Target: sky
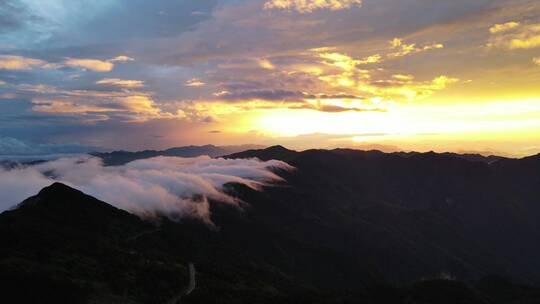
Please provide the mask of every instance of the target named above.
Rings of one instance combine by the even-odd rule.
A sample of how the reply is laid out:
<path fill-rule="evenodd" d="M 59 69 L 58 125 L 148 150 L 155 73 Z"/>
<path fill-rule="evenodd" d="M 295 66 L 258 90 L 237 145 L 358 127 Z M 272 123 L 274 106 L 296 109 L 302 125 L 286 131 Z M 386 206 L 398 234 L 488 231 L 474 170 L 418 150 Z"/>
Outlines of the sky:
<path fill-rule="evenodd" d="M 283 145 L 295 149 L 349 147 L 362 149 L 470 152 L 518 157 L 540 153 L 540 1 L 529 0 L 153 0 L 0 0 L 0 154 L 40 153 L 45 150 L 156 149 L 193 144 L 235 145 L 240 144 Z"/>

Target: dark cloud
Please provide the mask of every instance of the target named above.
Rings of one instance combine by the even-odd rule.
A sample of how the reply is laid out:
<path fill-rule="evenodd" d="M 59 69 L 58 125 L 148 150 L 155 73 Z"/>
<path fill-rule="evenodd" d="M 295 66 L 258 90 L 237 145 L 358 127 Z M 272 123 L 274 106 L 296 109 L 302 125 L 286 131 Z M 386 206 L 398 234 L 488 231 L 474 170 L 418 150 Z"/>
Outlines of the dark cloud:
<path fill-rule="evenodd" d="M 0 34 L 14 31 L 23 29 L 31 23 L 36 22 L 40 20 L 40 18 L 30 13 L 28 9 L 24 4 L 19 1 L 15 0 L 0 0 Z"/>
<path fill-rule="evenodd" d="M 217 3 L 217 0 L 182 1 L 160 0 L 149 1 L 145 0 L 130 0 L 128 1 L 121 1 L 114 9 L 110 9 L 100 14 L 82 26 L 89 38 L 113 40 L 118 39 L 130 39 L 144 37 L 169 37 L 177 35 L 192 28 L 196 24 L 208 18 L 208 14 Z M 193 14 L 193 12 L 206 13 L 206 15 L 202 14 Z"/>
<path fill-rule="evenodd" d="M 301 92 L 281 90 L 256 90 L 252 91 L 228 92 L 221 93 L 218 97 L 221 99 L 231 101 L 243 101 L 254 100 L 277 101 L 285 101 L 302 102 L 306 95 Z"/>
<path fill-rule="evenodd" d="M 268 89 L 264 90 L 252 90 L 231 92 L 227 91 L 218 94 L 219 99 L 230 101 L 247 101 L 252 100 L 275 101 L 304 102 L 307 99 L 325 100 L 336 99 L 347 99 L 362 100 L 363 98 L 359 96 L 350 94 L 313 94 L 297 91 L 290 91 L 278 89 L 273 90 Z M 243 88 L 243 85 L 231 85 L 227 88 Z"/>

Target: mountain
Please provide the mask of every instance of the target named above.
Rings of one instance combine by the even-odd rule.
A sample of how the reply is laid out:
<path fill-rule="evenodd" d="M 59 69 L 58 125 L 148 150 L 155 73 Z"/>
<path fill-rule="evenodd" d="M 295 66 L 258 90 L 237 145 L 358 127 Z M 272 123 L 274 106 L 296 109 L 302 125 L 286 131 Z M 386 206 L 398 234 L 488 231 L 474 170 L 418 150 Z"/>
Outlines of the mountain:
<path fill-rule="evenodd" d="M 42 190 L 39 194 L 24 201 L 15 210 L 3 212 L 0 216 L 0 233 L 2 241 L 0 252 L 0 278 L 3 299 L 17 299 L 17 303 L 80 303 L 91 300 L 97 303 L 113 302 L 121 302 L 130 298 L 130 293 L 124 294 L 128 288 L 137 289 L 142 293 L 150 293 L 152 288 L 162 289 L 176 284 L 180 286 L 187 277 L 183 266 L 170 262 L 159 264 L 157 259 L 147 260 L 149 257 L 137 253 L 126 241 L 128 237 L 154 227 L 127 212 L 118 209 L 69 187 L 58 183 Z M 155 286 L 139 284 L 143 280 L 155 280 Z"/>
<path fill-rule="evenodd" d="M 272 232 L 246 218 L 235 208 L 216 204 L 215 213 L 217 222 L 224 228 L 216 230 L 196 221 L 170 222 L 164 219 L 155 222 L 147 222 L 65 185 L 56 183 L 21 203 L 16 209 L 0 214 L 0 233 L 2 241 L 0 252 L 0 281 L 0 293 L 5 298 L 17 299 L 17 303 L 163 303 L 176 298 L 189 286 L 189 264 L 195 265 L 198 283 L 191 297 L 194 302 L 212 303 L 219 296 L 223 303 L 236 303 L 240 300 L 268 303 L 278 300 L 284 302 L 296 298 L 315 300 L 326 295 L 317 291 L 316 286 L 328 286 L 328 293 L 362 269 L 349 256 L 304 242 L 298 242 Z M 362 272 L 364 277 L 376 283 L 378 281 L 367 272 Z M 342 277 L 335 277 L 337 270 Z"/>
<path fill-rule="evenodd" d="M 308 239 L 333 249 L 351 252 L 356 256 L 371 261 L 386 278 L 394 282 L 404 282 L 445 273 L 462 280 L 475 280 L 490 274 L 502 275 L 517 281 L 534 284 L 540 284 L 540 264 L 536 258 L 540 253 L 540 227 L 538 221 L 540 217 L 540 155 L 522 159 L 500 159 L 490 162 L 471 160 L 451 154 L 423 153 L 384 153 L 377 151 L 362 151 L 342 149 L 296 152 L 277 146 L 262 150 L 253 150 L 227 156 L 233 158 L 281 159 L 296 167 L 296 172 L 279 172 L 287 181 L 288 187 L 269 188 L 244 200 L 259 204 L 263 202 L 272 207 L 265 210 L 266 218 L 272 218 L 268 225 L 276 225 L 301 239 Z"/>
<path fill-rule="evenodd" d="M 135 152 L 123 151 L 117 151 L 104 153 L 98 152 L 91 153 L 91 155 L 102 158 L 105 165 L 110 166 L 115 166 L 122 165 L 135 160 L 144 159 L 160 156 L 191 157 L 196 157 L 204 155 L 207 155 L 211 157 L 217 157 L 226 155 L 250 149 L 260 149 L 262 146 L 252 145 L 226 146 L 203 145 L 205 146 L 190 146 L 170 148 L 170 149 L 160 151 L 152 150 L 148 150 Z"/>
<path fill-rule="evenodd" d="M 425 153 L 384 153 L 376 151 L 334 150 L 312 150 L 298 152 L 278 146 L 260 150 L 252 150 L 227 156 L 237 158 L 281 159 L 296 167 L 294 171 L 275 171 L 286 180 L 259 192 L 238 184 L 228 184 L 225 191 L 250 204 L 243 210 L 211 200 L 213 228 L 194 220 L 171 221 L 164 219 L 143 220 L 62 184 L 54 184 L 21 203 L 18 208 L 0 214 L 0 281 L 0 294 L 21 303 L 166 303 L 181 297 L 182 303 L 446 303 L 538 303 L 540 299 L 539 283 L 538 236 L 540 156 L 517 160 L 501 159 L 494 162 L 473 161 L 447 154 Z M 191 293 L 186 294 L 189 286 L 196 286 Z"/>
<path fill-rule="evenodd" d="M 278 145 L 262 149 L 251 149 L 227 155 L 228 158 L 251 158 L 255 157 L 263 160 L 276 159 L 284 160 L 291 156 L 298 154 L 297 151 L 287 149 L 282 146 Z M 438 155 L 463 159 L 475 162 L 492 163 L 501 160 L 509 159 L 504 157 L 492 155 L 488 156 L 484 156 L 480 154 L 469 154 L 471 153 L 464 154 L 445 152 Z M 409 157 L 423 154 L 418 152 L 401 152 L 385 153 L 378 150 L 340 149 L 336 149 L 332 151 L 348 151 L 352 153 L 357 152 L 366 155 L 398 155 L 404 157 Z M 328 151 L 326 150 L 317 150 L 320 151 Z M 307 150 L 311 152 L 315 150 Z"/>

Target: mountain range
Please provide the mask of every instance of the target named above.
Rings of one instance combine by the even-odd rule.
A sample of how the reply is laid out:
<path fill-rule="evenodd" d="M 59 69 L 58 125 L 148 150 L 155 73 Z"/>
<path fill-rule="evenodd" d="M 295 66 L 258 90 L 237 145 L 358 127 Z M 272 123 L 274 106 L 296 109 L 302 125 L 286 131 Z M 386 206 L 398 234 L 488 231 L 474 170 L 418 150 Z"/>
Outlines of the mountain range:
<path fill-rule="evenodd" d="M 225 191 L 247 203 L 243 209 L 210 200 L 214 228 L 196 220 L 171 221 L 166 218 L 144 220 L 64 185 L 56 183 L 21 203 L 17 208 L 0 214 L 0 265 L 1 293 L 22 303 L 172 303 L 179 300 L 183 303 L 511 303 L 539 303 L 540 262 L 537 258 L 540 254 L 540 155 L 519 159 L 430 153 L 388 153 L 342 149 L 295 151 L 277 146 L 264 149 L 254 149 L 227 155 L 226 158 L 251 158 L 282 160 L 295 167 L 293 171 L 275 170 L 284 181 L 259 191 L 237 184 L 228 184 Z M 123 162 L 119 161 L 109 161 L 109 166 Z"/>
<path fill-rule="evenodd" d="M 133 152 L 128 151 L 96 152 L 90 154 L 92 155 L 101 158 L 106 166 L 115 166 L 122 165 L 135 160 L 144 159 L 160 156 L 179 157 L 196 157 L 204 155 L 212 157 L 217 157 L 252 149 L 260 149 L 264 147 L 255 145 L 224 146 L 204 145 L 202 146 L 190 146 L 176 147 L 165 150 L 148 150 Z"/>

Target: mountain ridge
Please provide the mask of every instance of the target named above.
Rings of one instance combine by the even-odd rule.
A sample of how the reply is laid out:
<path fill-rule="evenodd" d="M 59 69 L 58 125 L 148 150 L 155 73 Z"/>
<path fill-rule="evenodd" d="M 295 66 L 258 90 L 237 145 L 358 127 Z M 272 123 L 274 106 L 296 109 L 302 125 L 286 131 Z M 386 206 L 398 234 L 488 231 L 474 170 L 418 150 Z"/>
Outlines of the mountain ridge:
<path fill-rule="evenodd" d="M 164 150 L 148 150 L 132 152 L 123 150 L 110 152 L 96 152 L 90 153 L 90 155 L 101 158 L 106 166 L 119 166 L 135 160 L 150 158 L 160 156 L 192 157 L 196 157 L 206 155 L 213 157 L 223 156 L 229 154 L 249 149 L 258 148 L 263 147 L 256 145 L 222 146 L 209 145 L 197 146 L 191 145 L 189 146 L 175 147 Z"/>
<path fill-rule="evenodd" d="M 251 149 L 224 156 L 230 158 L 248 158 L 257 155 L 264 157 L 260 160 L 268 160 L 274 158 L 279 159 L 281 155 L 290 155 L 298 153 L 314 151 L 343 152 L 359 152 L 368 155 L 396 155 L 404 157 L 409 157 L 419 155 L 432 155 L 445 156 L 473 161 L 488 163 L 492 163 L 497 161 L 509 159 L 515 159 L 494 155 L 484 156 L 480 154 L 466 153 L 444 152 L 438 153 L 433 151 L 425 152 L 418 152 L 414 151 L 408 152 L 385 152 L 378 150 L 365 150 L 350 148 L 320 149 L 311 149 L 300 151 L 292 150 L 281 145 L 277 145 L 261 149 Z M 539 154 L 517 159 L 523 159 L 539 157 L 540 159 L 540 152 Z"/>

